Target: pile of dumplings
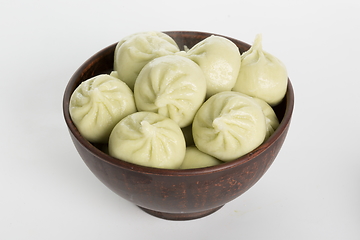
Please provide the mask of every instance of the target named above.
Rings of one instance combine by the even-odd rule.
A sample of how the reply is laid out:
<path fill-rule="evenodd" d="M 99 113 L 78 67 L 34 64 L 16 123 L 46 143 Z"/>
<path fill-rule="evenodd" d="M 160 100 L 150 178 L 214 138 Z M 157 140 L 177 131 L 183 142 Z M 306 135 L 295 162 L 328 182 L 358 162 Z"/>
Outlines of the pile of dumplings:
<path fill-rule="evenodd" d="M 111 73 L 97 75 L 81 83 L 72 94 L 69 108 L 71 117 L 75 125 L 84 138 L 93 143 L 104 143 L 108 147 L 107 152 L 112 156 L 121 160 L 148 167 L 171 169 L 186 169 L 208 167 L 234 160 L 252 151 L 269 138 L 279 125 L 279 121 L 272 107 L 280 103 L 286 93 L 288 79 L 285 66 L 274 56 L 262 50 L 261 34 L 256 36 L 254 43 L 248 51 L 241 53 L 236 45 L 226 37 L 211 35 L 190 48 L 186 46 L 181 51 L 176 42 L 167 34 L 157 31 L 136 33 L 123 39 L 117 43 L 114 53 L 114 68 Z"/>

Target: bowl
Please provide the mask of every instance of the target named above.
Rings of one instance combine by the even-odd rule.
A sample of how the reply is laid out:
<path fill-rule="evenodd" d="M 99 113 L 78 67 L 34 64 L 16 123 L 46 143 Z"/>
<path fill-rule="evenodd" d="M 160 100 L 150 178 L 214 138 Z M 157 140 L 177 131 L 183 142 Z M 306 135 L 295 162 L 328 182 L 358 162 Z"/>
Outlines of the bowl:
<path fill-rule="evenodd" d="M 113 157 L 102 150 L 103 146 L 94 145 L 82 137 L 72 121 L 69 112 L 69 101 L 72 93 L 81 82 L 89 78 L 102 73 L 110 73 L 113 67 L 115 43 L 100 51 L 87 60 L 73 75 L 66 86 L 63 98 L 63 114 L 72 140 L 80 156 L 90 170 L 104 185 L 123 198 L 131 202 L 149 214 L 163 219 L 174 220 L 189 220 L 204 217 L 218 210 L 227 203 L 240 196 L 253 186 L 265 173 L 274 161 L 284 142 L 290 125 L 294 104 L 294 94 L 292 86 L 289 78 L 286 96 L 281 103 L 274 108 L 280 122 L 279 126 L 269 139 L 253 151 L 235 160 L 215 166 L 204 168 L 183 170 L 161 169 L 142 166 L 126 162 Z M 172 37 L 181 48 L 185 45 L 190 48 L 200 41 L 211 35 L 221 35 L 203 32 L 171 31 L 166 33 Z M 224 36 L 234 42 L 238 47 L 241 53 L 249 49 L 250 45 L 235 39 Z"/>

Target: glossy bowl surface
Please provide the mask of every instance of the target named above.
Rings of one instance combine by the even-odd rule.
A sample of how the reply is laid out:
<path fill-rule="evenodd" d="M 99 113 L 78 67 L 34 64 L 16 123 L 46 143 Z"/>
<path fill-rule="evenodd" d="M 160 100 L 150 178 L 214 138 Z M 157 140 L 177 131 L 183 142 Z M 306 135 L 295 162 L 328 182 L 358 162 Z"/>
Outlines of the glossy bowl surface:
<path fill-rule="evenodd" d="M 74 74 L 66 87 L 63 99 L 63 114 L 72 140 L 80 156 L 94 175 L 110 189 L 120 196 L 135 204 L 148 213 L 164 219 L 175 220 L 185 220 L 194 219 L 206 216 L 218 210 L 225 204 L 240 196 L 255 184 L 270 167 L 281 148 L 285 139 L 290 125 L 294 104 L 294 94 L 291 82 L 289 81 L 286 95 L 282 102 L 274 109 L 280 121 L 280 125 L 273 135 L 265 142 L 252 152 L 233 161 L 207 168 L 183 170 L 157 169 L 132 164 L 112 157 L 101 150 L 103 146 L 95 146 L 82 137 L 73 123 L 69 114 L 69 100 L 74 89 L 83 81 L 93 76 L 103 73 L 110 73 L 113 67 L 115 43 L 100 51 L 87 60 Z M 209 36 L 218 34 L 199 32 L 174 31 L 166 33 L 175 39 L 181 49 L 185 45 L 189 48 Z M 236 44 L 241 52 L 248 50 L 251 46 L 239 40 L 227 37 Z"/>

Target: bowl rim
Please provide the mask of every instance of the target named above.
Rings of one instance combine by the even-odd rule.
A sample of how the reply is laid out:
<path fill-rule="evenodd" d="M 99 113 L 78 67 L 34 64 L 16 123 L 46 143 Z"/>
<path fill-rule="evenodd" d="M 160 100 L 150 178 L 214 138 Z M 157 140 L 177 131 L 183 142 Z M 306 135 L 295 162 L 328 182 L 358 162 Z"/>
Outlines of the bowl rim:
<path fill-rule="evenodd" d="M 71 119 L 69 111 L 69 103 L 72 92 L 71 89 L 73 83 L 79 76 L 84 69 L 99 56 L 114 48 L 115 43 L 97 52 L 88 59 L 77 69 L 68 82 L 64 91 L 62 105 L 64 118 L 70 133 L 78 142 L 81 145 L 92 155 L 111 165 L 131 171 L 147 174 L 167 176 L 193 176 L 197 175 L 210 174 L 215 172 L 219 172 L 239 166 L 248 162 L 264 152 L 266 149 L 277 141 L 287 129 L 291 121 L 294 105 L 294 92 L 292 84 L 289 78 L 288 79 L 287 90 L 284 99 L 286 102 L 284 115 L 278 127 L 270 137 L 254 150 L 236 159 L 213 166 L 201 168 L 187 169 L 168 169 L 149 167 L 135 164 L 113 157 L 99 149 L 83 137 L 79 132 Z M 166 31 L 163 33 L 196 33 L 208 35 L 216 35 L 225 37 L 231 40 L 242 42 L 236 39 L 217 34 L 203 32 L 187 31 Z"/>

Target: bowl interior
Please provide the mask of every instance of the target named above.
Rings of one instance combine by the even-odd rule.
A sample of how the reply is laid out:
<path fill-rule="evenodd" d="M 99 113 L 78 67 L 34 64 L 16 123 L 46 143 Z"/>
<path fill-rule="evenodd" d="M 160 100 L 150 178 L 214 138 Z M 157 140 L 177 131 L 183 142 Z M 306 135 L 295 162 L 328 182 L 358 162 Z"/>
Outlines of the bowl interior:
<path fill-rule="evenodd" d="M 81 82 L 86 80 L 91 77 L 104 73 L 110 73 L 113 69 L 114 53 L 116 42 L 100 51 L 87 60 L 74 74 L 66 87 L 63 100 L 63 112 L 65 120 L 69 130 L 81 145 L 89 151 L 95 156 L 105 161 L 118 167 L 146 173 L 164 175 L 173 175 L 182 176 L 203 174 L 207 174 L 218 171 L 221 171 L 228 168 L 232 168 L 245 163 L 258 155 L 264 151 L 280 137 L 289 126 L 292 114 L 294 101 L 294 95 L 292 86 L 290 80 L 288 80 L 288 86 L 286 95 L 282 102 L 274 108 L 280 123 L 277 129 L 267 141 L 251 152 L 235 160 L 211 167 L 204 168 L 180 170 L 172 169 L 161 169 L 142 166 L 126 162 L 115 158 L 105 153 L 103 146 L 93 144 L 82 137 L 72 121 L 69 112 L 69 102 L 72 93 Z M 209 36 L 214 35 L 222 36 L 222 35 L 200 32 L 174 31 L 172 32 L 165 32 L 174 39 L 182 50 L 185 45 L 189 48 Z M 238 47 L 241 53 L 249 49 L 250 45 L 235 39 L 224 36 L 234 42 Z"/>

